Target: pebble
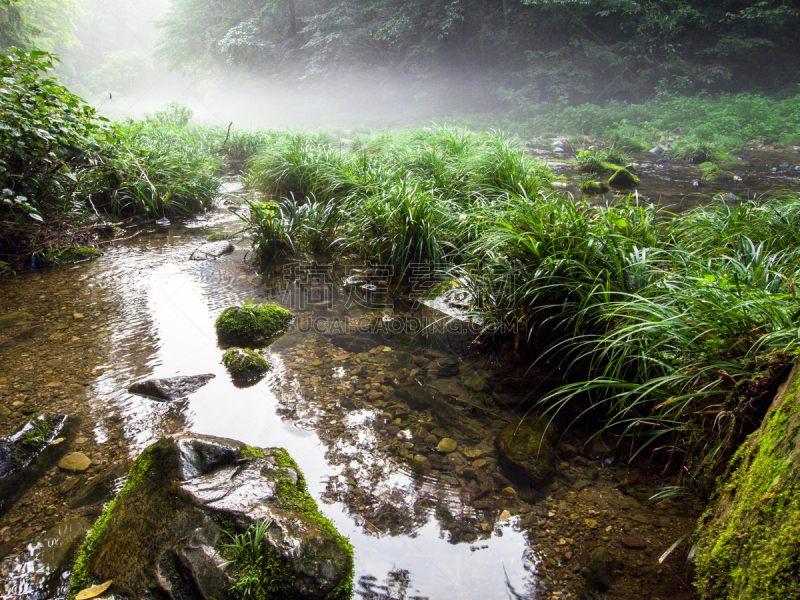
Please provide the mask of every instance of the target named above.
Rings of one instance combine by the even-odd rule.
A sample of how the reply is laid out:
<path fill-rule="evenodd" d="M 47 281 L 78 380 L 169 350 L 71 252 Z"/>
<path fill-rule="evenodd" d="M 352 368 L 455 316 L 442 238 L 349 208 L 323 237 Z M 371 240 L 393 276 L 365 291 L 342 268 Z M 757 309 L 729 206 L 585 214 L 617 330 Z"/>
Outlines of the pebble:
<path fill-rule="evenodd" d="M 86 455 L 80 452 L 75 452 L 61 459 L 58 463 L 58 467 L 64 470 L 84 472 L 91 466 L 92 462 Z"/>
<path fill-rule="evenodd" d="M 457 442 L 450 438 L 444 438 L 440 440 L 436 448 L 437 452 L 448 454 L 454 452 L 457 448 Z"/>

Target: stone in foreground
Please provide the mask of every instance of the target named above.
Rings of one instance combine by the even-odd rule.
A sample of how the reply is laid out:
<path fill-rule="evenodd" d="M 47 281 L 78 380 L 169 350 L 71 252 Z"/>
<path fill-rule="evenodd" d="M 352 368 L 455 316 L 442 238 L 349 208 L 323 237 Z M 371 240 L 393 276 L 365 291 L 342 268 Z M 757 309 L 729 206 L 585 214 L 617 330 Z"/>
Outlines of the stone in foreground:
<path fill-rule="evenodd" d="M 146 396 L 157 400 L 168 401 L 183 399 L 189 394 L 203 386 L 216 376 L 213 374 L 204 374 L 195 376 L 179 376 L 170 378 L 156 379 L 152 379 L 136 383 L 128 388 L 129 393 Z"/>
<path fill-rule="evenodd" d="M 294 317 L 291 312 L 281 307 L 269 304 L 228 307 L 216 318 L 215 327 L 220 340 L 226 343 L 235 344 L 243 346 L 253 346 L 281 332 Z"/>
<path fill-rule="evenodd" d="M 555 461 L 551 444 L 544 430 L 532 420 L 527 419 L 516 422 L 512 422 L 499 433 L 495 441 L 495 445 L 498 451 L 498 463 L 506 476 L 523 485 L 530 486 L 543 485 L 551 479 L 555 470 Z"/>
<path fill-rule="evenodd" d="M 235 247 L 229 241 L 223 240 L 221 241 L 215 241 L 206 243 L 194 250 L 190 257 L 190 260 L 200 261 L 214 259 L 233 252 Z"/>
<path fill-rule="evenodd" d="M 73 571 L 70 597 L 93 584 L 113 579 L 112 592 L 133 598 L 148 597 L 179 599 L 233 599 L 242 597 L 245 586 L 259 587 L 253 598 L 306 598 L 336 600 L 349 598 L 352 592 L 353 562 L 351 545 L 318 510 L 307 490 L 303 475 L 285 450 L 253 448 L 232 440 L 192 434 L 183 434 L 165 438 L 147 448 L 132 466 L 126 486 L 109 505 L 85 540 Z M 257 559 L 251 553 L 238 556 L 231 546 L 236 536 L 252 537 L 258 524 L 268 524 Z"/>

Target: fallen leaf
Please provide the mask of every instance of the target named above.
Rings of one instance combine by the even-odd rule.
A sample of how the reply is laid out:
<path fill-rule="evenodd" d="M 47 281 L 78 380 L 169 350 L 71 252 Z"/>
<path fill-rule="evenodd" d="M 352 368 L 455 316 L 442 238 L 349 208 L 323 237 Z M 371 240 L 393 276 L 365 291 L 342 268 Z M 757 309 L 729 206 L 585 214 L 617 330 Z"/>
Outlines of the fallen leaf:
<path fill-rule="evenodd" d="M 101 584 L 85 589 L 78 593 L 74 600 L 89 600 L 98 596 L 102 594 L 109 589 L 113 582 L 113 580 L 109 580 Z"/>
<path fill-rule="evenodd" d="M 72 314 L 75 319 L 82 319 L 84 318 L 84 314 L 75 312 L 77 313 Z"/>

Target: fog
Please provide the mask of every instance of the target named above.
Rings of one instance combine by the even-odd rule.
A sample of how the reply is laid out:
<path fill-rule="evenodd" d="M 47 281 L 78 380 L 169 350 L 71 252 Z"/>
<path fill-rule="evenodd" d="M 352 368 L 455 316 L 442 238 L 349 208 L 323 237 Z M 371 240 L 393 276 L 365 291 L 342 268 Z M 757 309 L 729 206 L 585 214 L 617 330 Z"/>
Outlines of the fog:
<path fill-rule="evenodd" d="M 169 0 L 77 0 L 78 16 L 73 20 L 76 41 L 60 51 L 62 62 L 58 70 L 60 79 L 110 119 L 140 118 L 159 109 L 169 102 L 177 101 L 189 107 L 197 119 L 205 122 L 247 128 L 282 127 L 338 127 L 351 129 L 446 121 L 456 114 L 492 111 L 491 95 L 484 92 L 480 72 L 461 67 L 453 72 L 411 73 L 406 68 L 383 65 L 379 68 L 354 68 L 333 76 L 312 79 L 299 77 L 295 74 L 266 76 L 257 66 L 248 69 L 224 65 L 214 69 L 181 68 L 171 67 L 158 57 L 159 31 L 156 25 L 171 5 Z"/>

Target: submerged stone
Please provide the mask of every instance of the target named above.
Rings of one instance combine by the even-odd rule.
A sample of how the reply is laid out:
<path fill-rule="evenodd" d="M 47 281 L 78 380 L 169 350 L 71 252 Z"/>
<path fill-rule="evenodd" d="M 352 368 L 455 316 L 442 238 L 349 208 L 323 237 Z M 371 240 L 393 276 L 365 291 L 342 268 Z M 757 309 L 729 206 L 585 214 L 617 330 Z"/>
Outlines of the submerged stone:
<path fill-rule="evenodd" d="M 608 192 L 610 188 L 607 184 L 597 181 L 589 180 L 581 183 L 579 187 L 584 193 L 595 194 L 603 194 Z"/>
<path fill-rule="evenodd" d="M 349 543 L 318 510 L 299 468 L 282 448 L 252 448 L 232 440 L 192 434 L 183 434 L 165 438 L 147 448 L 132 466 L 126 486 L 108 506 L 83 544 L 72 575 L 71 598 L 90 584 L 113 579 L 115 592 L 131 597 L 156 597 L 223 600 L 243 597 L 245 587 L 253 587 L 253 598 L 314 598 L 336 600 L 348 598 L 352 595 L 353 557 Z M 256 540 L 257 553 L 238 553 L 230 546 L 237 540 Z"/>
<path fill-rule="evenodd" d="M 246 305 L 242 307 L 237 306 L 226 308 L 218 317 L 215 322 L 215 328 L 219 337 L 223 342 L 248 346 L 256 344 L 280 333 L 294 317 L 291 312 L 281 307 L 270 304 L 262 304 L 260 305 Z"/>
<path fill-rule="evenodd" d="M 203 386 L 216 376 L 213 374 L 204 374 L 193 376 L 178 376 L 169 378 L 155 379 L 151 379 L 135 383 L 128 388 L 129 393 L 146 396 L 158 400 L 168 401 L 182 399 L 188 395 Z"/>
<path fill-rule="evenodd" d="M 441 453 L 448 454 L 454 452 L 457 448 L 457 442 L 450 438 L 442 438 L 439 442 L 436 448 L 437 451 Z"/>
<path fill-rule="evenodd" d="M 506 475 L 513 481 L 532 486 L 546 484 L 552 477 L 555 470 L 555 460 L 552 447 L 543 427 L 530 420 L 522 420 L 516 422 L 512 422 L 499 433 L 495 441 L 495 445 L 498 451 L 498 464 Z"/>
<path fill-rule="evenodd" d="M 85 472 L 91 465 L 91 460 L 84 454 L 80 452 L 74 452 L 61 459 L 58 463 L 58 467 L 63 470 L 72 471 Z"/>

